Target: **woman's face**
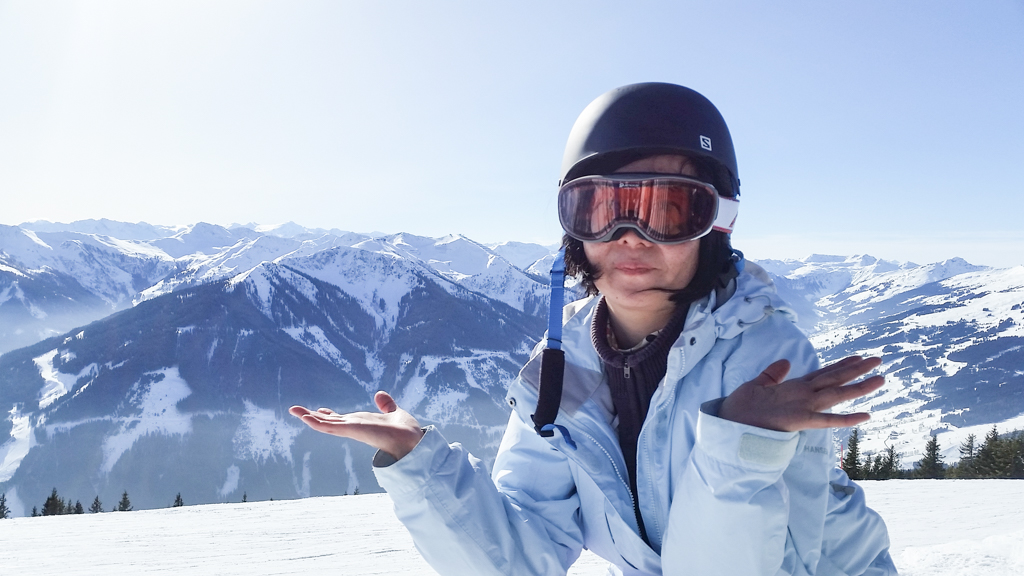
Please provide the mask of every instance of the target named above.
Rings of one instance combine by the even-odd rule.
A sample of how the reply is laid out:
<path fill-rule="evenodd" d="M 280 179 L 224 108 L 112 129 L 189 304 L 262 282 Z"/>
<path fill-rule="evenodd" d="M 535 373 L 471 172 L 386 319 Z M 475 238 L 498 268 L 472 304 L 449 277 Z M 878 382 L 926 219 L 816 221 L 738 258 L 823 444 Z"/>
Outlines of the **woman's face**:
<path fill-rule="evenodd" d="M 656 310 L 667 306 L 672 292 L 685 288 L 697 273 L 699 240 L 670 245 L 658 244 L 645 240 L 632 230 L 627 230 L 620 238 L 609 242 L 584 242 L 584 249 L 587 259 L 601 273 L 595 284 L 613 310 L 618 309 Z M 691 176 L 696 176 L 696 170 L 685 156 L 661 155 L 638 160 L 620 168 L 617 172 L 652 173 Z"/>

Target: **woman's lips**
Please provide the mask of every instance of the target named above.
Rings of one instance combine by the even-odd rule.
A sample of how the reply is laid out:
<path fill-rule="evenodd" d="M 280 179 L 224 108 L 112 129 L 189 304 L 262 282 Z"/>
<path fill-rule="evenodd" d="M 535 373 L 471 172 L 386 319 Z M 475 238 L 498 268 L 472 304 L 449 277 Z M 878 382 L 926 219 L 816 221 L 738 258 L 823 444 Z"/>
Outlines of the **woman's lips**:
<path fill-rule="evenodd" d="M 642 263 L 637 263 L 630 262 L 626 263 L 619 263 L 614 266 L 615 270 L 627 275 L 640 275 L 651 271 L 653 268 Z"/>

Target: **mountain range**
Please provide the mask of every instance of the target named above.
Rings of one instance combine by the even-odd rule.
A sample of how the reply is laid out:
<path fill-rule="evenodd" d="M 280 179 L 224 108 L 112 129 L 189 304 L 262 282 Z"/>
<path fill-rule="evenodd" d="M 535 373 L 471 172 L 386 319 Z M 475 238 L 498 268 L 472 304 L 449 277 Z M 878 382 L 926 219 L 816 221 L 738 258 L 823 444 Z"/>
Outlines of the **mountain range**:
<path fill-rule="evenodd" d="M 308 432 L 286 413 L 292 403 L 346 410 L 372 409 L 372 393 L 384 388 L 423 422 L 438 425 L 449 439 L 462 442 L 486 462 L 492 460 L 508 413 L 503 392 L 543 333 L 547 298 L 546 278 L 554 247 L 525 243 L 485 245 L 457 235 L 440 238 L 307 229 L 292 223 L 276 227 L 199 225 L 168 227 L 100 220 L 61 224 L 39 222 L 0 227 L 0 404 L 7 417 L 0 422 L 0 490 L 21 503 L 41 503 L 55 486 L 67 497 L 113 502 L 127 489 L 138 508 L 166 507 L 178 492 L 194 503 L 327 495 L 379 490 L 367 465 L 370 451 L 360 444 Z M 1024 267 L 994 270 L 955 259 L 928 265 L 884 261 L 868 256 L 812 256 L 802 260 L 760 260 L 826 362 L 854 353 L 882 355 L 888 386 L 842 409 L 870 410 L 875 418 L 862 428 L 862 450 L 870 454 L 895 444 L 909 467 L 932 432 L 938 434 L 948 462 L 956 460 L 958 443 L 971 432 L 980 438 L 995 423 L 1003 430 L 1024 427 Z"/>

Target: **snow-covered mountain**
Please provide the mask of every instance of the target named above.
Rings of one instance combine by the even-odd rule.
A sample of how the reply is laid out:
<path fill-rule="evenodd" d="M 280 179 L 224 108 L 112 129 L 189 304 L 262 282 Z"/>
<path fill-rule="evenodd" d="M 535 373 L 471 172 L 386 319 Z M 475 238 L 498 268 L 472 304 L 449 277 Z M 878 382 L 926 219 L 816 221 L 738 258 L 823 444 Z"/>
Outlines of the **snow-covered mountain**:
<path fill-rule="evenodd" d="M 1004 432 L 1024 426 L 1024 266 L 997 270 L 970 264 L 958 258 L 927 265 L 883 261 L 869 256 L 840 257 L 815 255 L 802 260 L 769 260 L 758 262 L 774 276 L 779 291 L 800 315 L 800 326 L 808 333 L 824 361 L 834 361 L 851 354 L 882 356 L 888 385 L 872 396 L 841 406 L 837 410 L 871 411 L 873 420 L 861 427 L 863 452 L 876 453 L 893 444 L 902 455 L 906 468 L 921 458 L 925 443 L 932 434 L 937 434 L 947 464 L 959 460 L 958 445 L 972 432 L 980 440 L 994 423 Z"/>
<path fill-rule="evenodd" d="M 872 412 L 873 419 L 861 428 L 865 438 L 862 449 L 874 453 L 894 444 L 907 466 L 920 459 L 930 434 L 937 434 L 947 463 L 959 460 L 958 446 L 971 433 L 980 439 L 997 423 L 1002 432 L 1024 428 L 1024 266 L 999 271 L 972 266 L 960 259 L 864 277 L 838 293 L 824 296 L 816 302 L 824 317 L 811 338 L 823 358 L 834 360 L 853 353 L 882 356 L 888 385 L 874 395 L 840 408 Z"/>
<path fill-rule="evenodd" d="M 30 344 L 108 315 L 117 310 L 130 306 L 135 295 L 177 268 L 175 261 L 161 250 L 138 240 L 124 240 L 110 236 L 61 230 L 36 232 L 27 228 L 0 225 L 0 353 Z"/>
<path fill-rule="evenodd" d="M 370 409 L 372 392 L 382 388 L 395 394 L 401 405 L 489 461 L 507 416 L 503 390 L 542 333 L 552 247 L 512 242 L 487 246 L 457 235 L 440 238 L 309 230 L 292 223 L 276 227 L 195 225 L 170 227 L 90 221 L 68 225 L 41 223 L 0 227 L 0 354 L 0 407 L 8 416 L 0 422 L 0 490 L 14 488 L 30 501 L 42 501 L 53 486 L 91 491 L 112 502 L 127 488 L 139 507 L 162 506 L 168 491 L 194 490 L 193 502 L 226 501 L 244 492 L 257 499 L 376 490 L 364 447 L 307 432 L 285 414 L 289 405 L 299 403 L 345 410 Z M 875 418 L 863 428 L 862 450 L 870 453 L 895 443 L 907 467 L 917 460 L 930 433 L 936 432 L 952 463 L 960 440 L 972 431 L 980 438 L 995 423 L 1004 431 L 1024 426 L 1024 267 L 996 271 L 955 259 L 928 265 L 884 261 L 868 256 L 813 256 L 800 260 L 761 260 L 826 362 L 854 353 L 882 355 L 889 386 L 845 409 L 870 410 Z"/>
<path fill-rule="evenodd" d="M 63 332 L 145 300 L 183 288 L 233 277 L 265 262 L 278 262 L 311 255 L 334 247 L 349 247 L 401 257 L 428 269 L 436 275 L 531 314 L 543 308 L 547 287 L 527 268 L 536 261 L 521 255 L 551 252 L 537 245 L 523 245 L 517 250 L 504 245 L 496 250 L 457 235 L 434 240 L 402 233 L 388 236 L 302 228 L 293 223 L 277 226 L 235 226 L 228 228 L 204 223 L 172 227 L 89 220 L 64 225 L 45 222 L 0 227 L 0 320 L 0 354 Z M 501 252 L 525 262 L 524 267 L 510 262 Z"/>
<path fill-rule="evenodd" d="M 49 485 L 90 485 L 112 497 L 129 485 L 139 492 L 140 508 L 158 504 L 160 486 L 203 484 L 198 501 L 213 502 L 230 498 L 238 490 L 279 498 L 377 489 L 366 467 L 352 467 L 353 457 L 368 457 L 363 446 L 340 446 L 307 433 L 285 413 L 290 404 L 328 405 L 341 410 L 372 409 L 372 392 L 387 389 L 424 421 L 437 424 L 485 458 L 492 457 L 507 413 L 503 391 L 544 329 L 536 312 L 546 304 L 546 286 L 489 248 L 459 236 L 433 239 L 401 234 L 384 237 L 347 233 L 282 237 L 247 228 L 196 224 L 155 239 L 125 241 L 83 232 L 35 232 L 24 227 L 3 228 L 0 313 L 5 320 L 4 332 L 21 330 L 23 347 L 0 356 L 0 403 L 7 415 L 0 426 L 0 485 L 36 492 Z M 76 329 L 54 338 L 55 329 L 26 331 L 26 324 L 55 318 L 53 300 L 77 305 Z M 115 291 L 95 279 L 147 266 L 160 270 Z M 75 246 L 86 246 L 99 256 L 87 259 Z"/>
<path fill-rule="evenodd" d="M 540 319 L 443 278 L 421 264 L 390 254 L 337 246 L 311 255 L 264 263 L 235 276 L 158 296 L 60 337 L 52 338 L 0 356 L 0 404 L 10 416 L 0 424 L 0 437 L 9 438 L 0 450 L 0 484 L 34 500 L 54 485 L 99 493 L 108 500 L 127 488 L 142 508 L 161 505 L 167 491 L 188 489 L 197 503 L 223 501 L 246 491 L 251 498 L 289 498 L 378 489 L 367 467 L 352 464 L 370 457 L 366 447 L 310 433 L 285 412 L 290 404 L 327 405 L 343 411 L 370 409 L 373 391 L 387 389 L 426 423 L 435 423 L 483 456 L 493 455 L 505 418 L 504 389 L 518 371 L 543 328 Z"/>

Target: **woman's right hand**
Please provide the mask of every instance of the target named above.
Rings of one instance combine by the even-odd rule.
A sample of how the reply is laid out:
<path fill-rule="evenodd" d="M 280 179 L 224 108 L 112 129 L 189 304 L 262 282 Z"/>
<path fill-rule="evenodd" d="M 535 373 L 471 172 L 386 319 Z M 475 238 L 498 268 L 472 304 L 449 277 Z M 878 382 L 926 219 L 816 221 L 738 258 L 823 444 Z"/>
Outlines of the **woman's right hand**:
<path fill-rule="evenodd" d="M 418 421 L 409 413 L 399 408 L 392 397 L 384 391 L 378 391 L 373 399 L 381 413 L 363 412 L 340 414 L 324 407 L 314 411 L 301 406 L 292 406 L 288 411 L 311 428 L 319 432 L 356 440 L 388 453 L 397 460 L 405 456 L 418 444 L 424 433 Z"/>

